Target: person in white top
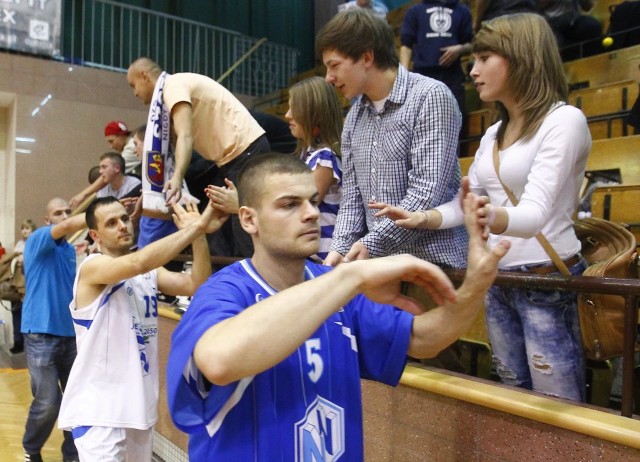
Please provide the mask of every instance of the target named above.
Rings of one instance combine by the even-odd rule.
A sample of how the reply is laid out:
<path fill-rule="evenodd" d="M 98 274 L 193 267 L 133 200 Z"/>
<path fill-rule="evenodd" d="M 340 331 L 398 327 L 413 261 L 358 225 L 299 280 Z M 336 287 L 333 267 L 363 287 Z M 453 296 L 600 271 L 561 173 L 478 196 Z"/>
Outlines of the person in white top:
<path fill-rule="evenodd" d="M 89 201 L 90 196 L 95 193 L 98 198 L 102 197 L 113 196 L 119 199 L 127 197 L 136 197 L 140 196 L 142 187 L 141 181 L 138 177 L 130 175 L 125 175 L 125 160 L 120 154 L 114 151 L 104 153 L 100 156 L 99 171 L 99 176 L 87 187 L 68 201 L 73 211 L 85 201 Z"/>
<path fill-rule="evenodd" d="M 506 238 L 511 244 L 511 250 L 500 262 L 500 270 L 534 273 L 554 273 L 559 271 L 535 236 L 542 233 L 574 276 L 581 274 L 586 265 L 580 254 L 581 246 L 572 226 L 591 142 L 591 138 L 585 116 L 579 109 L 565 104 L 568 88 L 559 53 L 552 31 L 542 17 L 534 14 L 523 13 L 504 16 L 485 22 L 473 40 L 474 66 L 470 74 L 482 100 L 497 102 L 502 120 L 489 128 L 482 139 L 469 173 L 470 189 L 477 194 L 488 196 L 486 205 L 479 211 L 480 218 L 490 232 L 489 245 Z M 585 401 L 585 365 L 577 311 L 577 295 L 571 292 L 516 289 L 493 286 L 486 300 L 487 325 L 497 371 L 503 382 L 571 400 Z M 379 216 L 386 215 L 402 227 L 432 229 L 449 227 L 461 223 L 460 205 L 457 199 L 432 210 L 409 212 L 380 203 L 371 204 Z M 514 193 L 517 205 L 510 200 L 501 182 Z M 494 148 L 499 161 L 494 163 Z"/>
<path fill-rule="evenodd" d="M 141 193 L 141 181 L 136 177 L 124 174 L 124 160 L 121 155 L 115 152 L 108 152 L 101 155 L 99 166 L 100 174 L 106 185 L 95 193 L 97 198 L 111 196 L 120 199 L 126 197 L 138 197 Z"/>
<path fill-rule="evenodd" d="M 113 460 L 118 461 L 151 461 L 153 427 L 157 421 L 158 383 L 157 319 L 158 315 L 157 292 L 174 295 L 192 295 L 211 273 L 211 265 L 205 233 L 217 231 L 227 217 L 209 206 L 200 216 L 195 204 L 187 204 L 186 209 L 179 205 L 173 206 L 174 218 L 178 231 L 133 253 L 129 251 L 134 239 L 132 224 L 124 206 L 113 197 L 95 199 L 86 210 L 86 219 L 90 235 L 99 246 L 101 253 L 91 255 L 84 260 L 77 273 L 70 308 L 74 324 L 78 354 L 72 368 L 62 402 L 58 422 L 60 428 L 71 430 L 81 461 Z M 193 266 L 190 274 L 169 271 L 162 267 L 190 243 L 193 251 Z"/>

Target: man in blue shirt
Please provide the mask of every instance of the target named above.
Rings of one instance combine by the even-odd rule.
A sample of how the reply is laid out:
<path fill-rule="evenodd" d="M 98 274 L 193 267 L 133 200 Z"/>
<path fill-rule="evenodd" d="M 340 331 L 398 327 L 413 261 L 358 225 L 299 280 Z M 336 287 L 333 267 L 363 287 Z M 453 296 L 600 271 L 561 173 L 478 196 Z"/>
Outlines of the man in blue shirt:
<path fill-rule="evenodd" d="M 396 385 L 404 368 L 407 352 L 416 357 L 430 357 L 455 340 L 472 322 L 496 274 L 498 260 L 508 251 L 507 243 L 487 251 L 476 217 L 480 199 L 469 193 L 465 198 L 466 219 L 470 234 L 469 263 L 466 279 L 457 292 L 439 268 L 425 261 L 405 255 L 348 263 L 333 269 L 306 260 L 318 251 L 320 239 L 318 195 L 311 170 L 299 159 L 279 154 L 266 154 L 249 160 L 238 181 L 240 223 L 252 238 L 255 250 L 251 259 L 240 261 L 214 274 L 195 294 L 193 301 L 173 334 L 167 373 L 167 393 L 170 412 L 177 427 L 190 434 L 189 455 L 193 461 L 244 460 L 264 461 L 363 460 L 361 377 Z M 441 306 L 423 314 L 418 302 L 400 293 L 401 281 L 411 281 L 425 288 Z"/>
<path fill-rule="evenodd" d="M 21 331 L 24 335 L 24 344 L 33 397 L 28 416 L 23 441 L 26 462 L 42 462 L 41 450 L 52 431 L 57 417 L 62 396 L 76 353 L 75 334 L 69 310 L 76 267 L 76 256 L 74 247 L 67 242 L 66 236 L 86 227 L 84 213 L 71 217 L 71 209 L 65 199 L 55 198 L 48 203 L 44 220 L 47 226 L 39 228 L 30 235 L 24 250 L 25 294 L 23 305 Z M 63 461 L 77 461 L 77 453 L 70 432 L 64 432 L 64 441 L 62 445 Z"/>

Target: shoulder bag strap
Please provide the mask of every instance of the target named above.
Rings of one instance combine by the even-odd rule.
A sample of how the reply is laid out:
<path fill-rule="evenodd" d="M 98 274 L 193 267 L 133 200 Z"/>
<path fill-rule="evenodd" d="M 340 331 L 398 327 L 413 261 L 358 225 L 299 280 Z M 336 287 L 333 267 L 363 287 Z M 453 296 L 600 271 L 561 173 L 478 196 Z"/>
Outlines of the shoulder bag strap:
<path fill-rule="evenodd" d="M 543 234 L 540 232 L 535 236 L 538 241 L 557 268 L 563 275 L 570 276 L 571 274 L 567 267 L 560 257 Z M 514 206 L 518 205 L 519 201 L 514 194 L 503 182 L 500 176 L 499 171 L 500 162 L 499 159 L 499 154 L 498 141 L 496 140 L 494 144 L 493 153 L 493 161 L 496 174 L 505 192 Z"/>

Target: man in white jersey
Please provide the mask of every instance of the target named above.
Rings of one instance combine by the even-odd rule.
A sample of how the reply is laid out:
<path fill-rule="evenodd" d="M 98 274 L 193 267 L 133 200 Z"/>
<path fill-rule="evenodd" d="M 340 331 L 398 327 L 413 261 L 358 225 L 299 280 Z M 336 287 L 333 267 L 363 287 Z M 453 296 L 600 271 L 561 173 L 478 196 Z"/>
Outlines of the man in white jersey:
<path fill-rule="evenodd" d="M 133 253 L 129 251 L 134 239 L 132 224 L 124 206 L 113 197 L 98 198 L 87 207 L 86 219 L 90 235 L 99 246 L 101 253 L 88 256 L 78 270 L 70 306 L 76 334 L 78 354 L 70 374 L 59 417 L 59 427 L 71 430 L 81 461 L 91 462 L 101 460 L 146 462 L 151 460 L 153 427 L 157 419 L 158 383 L 157 323 L 158 310 L 157 291 L 172 295 L 192 295 L 212 272 L 205 233 L 217 231 L 227 217 L 209 206 L 201 216 L 194 204 L 174 205 L 174 218 L 178 231 Z M 193 251 L 193 265 L 191 274 L 172 272 L 162 267 L 190 244 Z"/>
<path fill-rule="evenodd" d="M 480 202 L 474 194 L 463 194 L 470 238 L 467 277 L 457 292 L 438 266 L 408 255 L 361 260 L 331 268 L 306 260 L 318 251 L 320 239 L 318 194 L 311 171 L 302 160 L 279 154 L 264 154 L 248 161 L 238 181 L 240 223 L 253 239 L 255 251 L 251 259 L 237 262 L 217 272 L 202 285 L 173 334 L 167 369 L 167 395 L 170 413 L 178 428 L 190 434 L 189 454 L 192 461 L 306 461 L 363 460 L 361 377 L 395 385 L 399 380 L 408 354 L 418 358 L 432 356 L 455 340 L 473 321 L 496 274 L 498 261 L 506 252 L 509 244 L 503 243 L 488 251 L 475 215 Z M 423 314 L 417 301 L 400 293 L 401 281 L 410 281 L 426 289 L 441 306 Z"/>

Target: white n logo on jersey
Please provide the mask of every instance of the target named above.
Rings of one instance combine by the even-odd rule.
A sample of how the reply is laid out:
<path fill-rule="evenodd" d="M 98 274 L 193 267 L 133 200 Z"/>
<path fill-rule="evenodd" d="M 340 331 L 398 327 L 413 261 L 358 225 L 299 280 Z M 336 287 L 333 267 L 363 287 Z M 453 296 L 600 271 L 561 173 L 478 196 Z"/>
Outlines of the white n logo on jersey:
<path fill-rule="evenodd" d="M 304 418 L 295 424 L 296 462 L 331 462 L 335 461 L 344 454 L 345 446 L 344 409 L 318 396 L 314 402 L 308 407 Z"/>

